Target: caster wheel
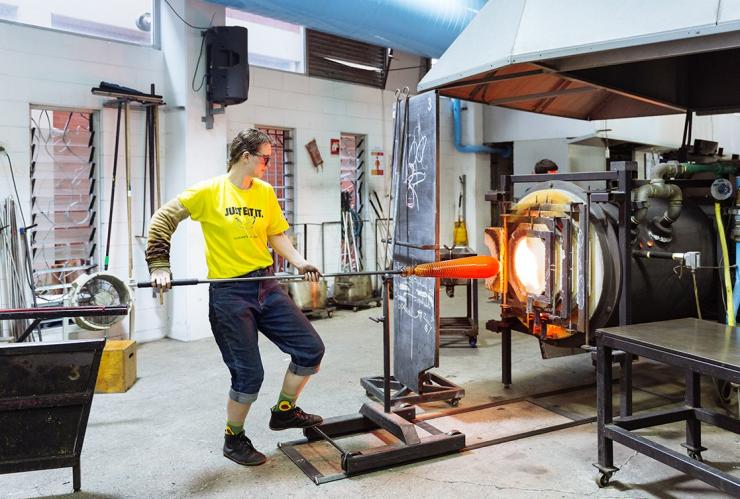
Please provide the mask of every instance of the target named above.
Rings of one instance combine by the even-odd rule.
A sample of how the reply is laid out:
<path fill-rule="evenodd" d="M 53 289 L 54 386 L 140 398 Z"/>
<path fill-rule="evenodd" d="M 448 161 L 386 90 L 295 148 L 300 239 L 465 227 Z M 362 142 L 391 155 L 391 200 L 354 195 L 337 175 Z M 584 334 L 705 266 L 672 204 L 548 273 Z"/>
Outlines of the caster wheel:
<path fill-rule="evenodd" d="M 477 337 L 470 337 L 469 340 L 469 346 L 473 348 L 476 348 L 477 344 Z"/>
<path fill-rule="evenodd" d="M 598 482 L 599 487 L 607 487 L 609 484 L 610 480 L 612 476 L 612 473 L 604 473 L 599 477 Z"/>
<path fill-rule="evenodd" d="M 690 451 L 688 451 L 688 456 L 692 459 L 696 460 L 700 462 L 703 462 L 703 458 L 700 452 Z"/>
<path fill-rule="evenodd" d="M 329 311 L 331 312 L 327 312 L 327 316 L 328 318 L 332 318 L 333 316 L 333 312 Z"/>
<path fill-rule="evenodd" d="M 353 305 L 352 310 L 353 312 L 357 312 L 358 311 L 358 307 L 354 306 Z"/>
<path fill-rule="evenodd" d="M 451 407 L 455 407 L 459 406 L 460 400 L 462 399 L 458 398 L 454 398 L 450 400 L 449 399 L 448 403 Z"/>

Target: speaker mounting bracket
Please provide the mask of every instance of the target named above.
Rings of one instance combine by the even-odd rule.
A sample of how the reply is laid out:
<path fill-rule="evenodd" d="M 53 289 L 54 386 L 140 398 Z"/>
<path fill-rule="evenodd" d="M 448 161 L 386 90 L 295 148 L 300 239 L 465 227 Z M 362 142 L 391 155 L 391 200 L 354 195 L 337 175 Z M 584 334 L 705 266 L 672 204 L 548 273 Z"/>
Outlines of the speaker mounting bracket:
<path fill-rule="evenodd" d="M 219 114 L 225 114 L 225 106 L 216 107 L 210 99 L 206 98 L 206 107 L 205 116 L 201 117 L 201 121 L 205 123 L 205 128 L 209 130 L 213 128 L 214 120 L 214 115 Z"/>

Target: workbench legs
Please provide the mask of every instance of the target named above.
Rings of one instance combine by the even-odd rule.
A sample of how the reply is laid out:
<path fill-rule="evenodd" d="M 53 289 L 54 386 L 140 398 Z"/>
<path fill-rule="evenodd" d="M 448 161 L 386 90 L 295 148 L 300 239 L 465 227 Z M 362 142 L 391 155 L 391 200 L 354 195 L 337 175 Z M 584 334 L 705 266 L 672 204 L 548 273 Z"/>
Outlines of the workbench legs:
<path fill-rule="evenodd" d="M 686 419 L 686 442 L 681 446 L 687 449 L 688 456 L 699 461 L 703 462 L 701 452 L 707 449 L 701 445 L 701 422 L 694 417 Z M 685 402 L 687 407 L 696 408 L 701 408 L 700 374 L 690 371 L 686 371 L 686 383 Z"/>
<path fill-rule="evenodd" d="M 684 367 L 686 379 L 685 406 L 678 408 L 633 415 L 624 407 L 620 407 L 620 418 L 613 419 L 612 364 L 614 356 L 613 348 L 625 350 L 627 345 L 605 345 L 600 334 L 597 338 L 597 427 L 598 461 L 594 466 L 600 471 L 599 485 L 605 488 L 618 468 L 614 466 L 613 445 L 615 441 L 638 452 L 711 485 L 734 497 L 740 496 L 740 479 L 704 463 L 701 454 L 707 449 L 701 445 L 701 422 L 709 424 L 740 435 L 740 420 L 709 411 L 701 407 L 700 385 L 701 375 L 693 370 L 680 359 L 674 360 L 681 355 L 668 355 L 664 357 L 666 364 Z M 687 451 L 687 456 L 648 439 L 634 431 L 677 422 L 685 422 L 686 440 L 682 445 Z M 644 355 L 650 359 L 650 349 L 632 345 L 638 355 Z M 626 354 L 623 368 L 630 369 L 632 355 Z M 631 389 L 631 372 L 629 371 L 628 382 L 621 387 Z M 623 396 L 619 398 L 623 404 L 630 399 Z"/>
<path fill-rule="evenodd" d="M 606 425 L 611 423 L 613 418 L 612 385 L 612 349 L 599 344 L 597 351 L 597 424 L 598 462 L 595 466 L 602 472 L 598 481 L 601 487 L 607 486 L 611 478 L 618 468 L 614 467 L 613 458 L 613 440 L 606 438 Z"/>

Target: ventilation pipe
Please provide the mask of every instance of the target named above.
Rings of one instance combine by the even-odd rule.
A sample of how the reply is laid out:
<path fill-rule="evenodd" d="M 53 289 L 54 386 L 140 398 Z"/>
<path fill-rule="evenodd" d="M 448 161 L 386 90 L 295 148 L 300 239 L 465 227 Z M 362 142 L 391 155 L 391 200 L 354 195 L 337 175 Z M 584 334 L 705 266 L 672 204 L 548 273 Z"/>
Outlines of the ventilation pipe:
<path fill-rule="evenodd" d="M 359 1 L 335 0 L 206 0 L 214 3 L 306 27 L 311 29 L 431 58 L 439 58 L 452 43 L 485 4 L 487 0 L 365 0 Z"/>
<path fill-rule="evenodd" d="M 452 103 L 454 145 L 457 151 L 461 153 L 482 153 L 497 154 L 505 158 L 511 157 L 512 147 L 494 147 L 483 145 L 463 145 L 462 142 L 461 105 L 459 99 L 451 99 Z"/>

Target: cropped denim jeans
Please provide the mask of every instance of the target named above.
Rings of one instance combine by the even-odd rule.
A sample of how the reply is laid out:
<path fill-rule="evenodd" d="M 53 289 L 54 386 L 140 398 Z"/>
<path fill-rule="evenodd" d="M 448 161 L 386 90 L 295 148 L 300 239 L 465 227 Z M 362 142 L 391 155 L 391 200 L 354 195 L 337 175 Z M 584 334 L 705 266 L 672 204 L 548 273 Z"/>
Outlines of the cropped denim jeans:
<path fill-rule="evenodd" d="M 251 282 L 211 283 L 209 291 L 209 318 L 213 334 L 221 352 L 223 359 L 231 374 L 231 386 L 229 397 L 238 403 L 250 403 L 256 400 L 264 377 L 264 372 L 258 345 L 258 329 L 282 351 L 291 356 L 289 370 L 300 377 L 317 373 L 324 353 L 324 344 L 310 322 L 275 279 Z M 261 269 L 239 277 L 253 277 L 271 275 L 271 269 Z"/>

